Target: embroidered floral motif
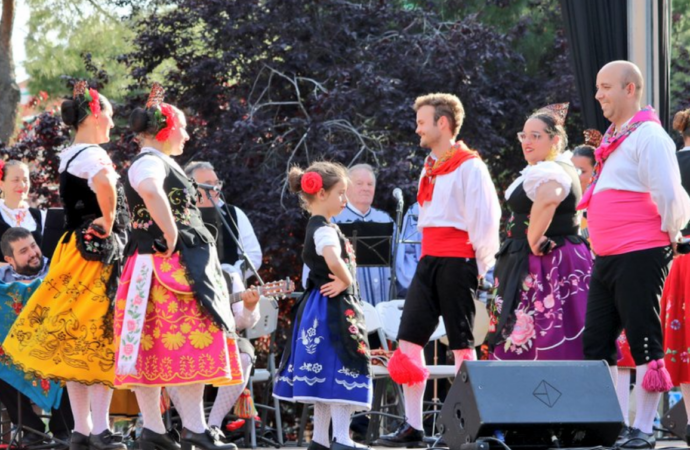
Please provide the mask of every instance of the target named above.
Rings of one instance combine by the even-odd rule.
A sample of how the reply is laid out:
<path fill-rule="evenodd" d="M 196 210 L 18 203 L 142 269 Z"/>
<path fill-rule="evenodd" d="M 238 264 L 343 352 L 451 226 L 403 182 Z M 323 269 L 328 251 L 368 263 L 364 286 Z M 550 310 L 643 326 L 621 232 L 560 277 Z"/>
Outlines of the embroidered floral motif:
<path fill-rule="evenodd" d="M 360 376 L 360 372 L 354 369 L 350 369 L 345 367 L 343 367 L 337 372 L 353 378 L 356 378 Z"/>
<path fill-rule="evenodd" d="M 316 336 L 318 326 L 319 324 L 317 319 L 314 319 L 312 327 L 308 328 L 306 331 L 302 329 L 300 338 L 303 346 L 304 345 L 308 354 L 314 354 L 318 345 L 319 345 L 323 338 L 322 336 Z"/>
<path fill-rule="evenodd" d="M 120 341 L 124 346 L 120 359 L 124 361 L 131 362 L 135 356 L 135 349 L 139 347 L 140 343 L 145 315 L 145 311 L 142 307 L 148 295 L 148 286 L 147 281 L 151 275 L 151 271 L 150 266 L 143 265 L 137 274 L 134 275 L 131 281 L 134 283 L 135 293 L 129 304 L 129 310 L 125 304 L 126 314 L 128 318 L 125 324 Z"/>
<path fill-rule="evenodd" d="M 133 208 L 131 220 L 131 224 L 134 229 L 148 230 L 154 223 L 151 217 L 149 212 L 144 205 L 138 205 Z"/>
<path fill-rule="evenodd" d="M 191 216 L 190 206 L 194 204 L 191 196 L 187 188 L 172 188 L 168 195 L 169 200 L 173 214 L 175 218 L 176 222 L 186 225 L 191 225 Z"/>
<path fill-rule="evenodd" d="M 312 372 L 317 374 L 321 372 L 323 368 L 321 364 L 317 363 L 303 363 L 300 369 L 308 372 Z"/>
<path fill-rule="evenodd" d="M 364 334 L 362 329 L 361 331 L 359 326 L 363 324 L 358 324 L 357 315 L 353 309 L 348 309 L 344 312 L 347 321 L 350 325 L 347 330 L 349 333 L 351 338 L 358 341 L 357 352 L 361 354 L 367 355 L 369 351 L 368 345 L 364 342 L 363 338 Z"/>

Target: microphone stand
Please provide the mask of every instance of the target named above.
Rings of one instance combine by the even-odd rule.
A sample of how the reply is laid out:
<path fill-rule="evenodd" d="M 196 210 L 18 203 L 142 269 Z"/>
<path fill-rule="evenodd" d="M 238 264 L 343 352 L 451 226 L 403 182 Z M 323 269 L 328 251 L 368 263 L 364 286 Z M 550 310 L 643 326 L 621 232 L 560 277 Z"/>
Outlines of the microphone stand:
<path fill-rule="evenodd" d="M 397 296 L 397 255 L 400 243 L 401 243 L 402 223 L 404 200 L 400 199 L 397 203 L 396 212 L 396 217 L 394 233 L 398 237 L 394 237 L 393 242 L 391 260 L 391 284 L 389 292 L 389 300 L 394 300 Z"/>
<path fill-rule="evenodd" d="M 243 246 L 238 238 L 232 230 L 221 209 L 217 202 L 210 193 L 210 189 L 199 187 L 199 189 L 203 190 L 207 198 L 216 210 L 221 221 L 224 227 L 235 243 L 249 269 L 256 277 L 260 285 L 264 285 L 265 283 L 258 273 L 256 268 L 251 260 L 248 256 Z M 227 210 L 227 202 L 224 203 Z M 244 280 L 244 273 L 241 274 Z M 240 230 L 236 223 L 235 226 Z M 228 210 L 228 215 L 231 217 Z"/>

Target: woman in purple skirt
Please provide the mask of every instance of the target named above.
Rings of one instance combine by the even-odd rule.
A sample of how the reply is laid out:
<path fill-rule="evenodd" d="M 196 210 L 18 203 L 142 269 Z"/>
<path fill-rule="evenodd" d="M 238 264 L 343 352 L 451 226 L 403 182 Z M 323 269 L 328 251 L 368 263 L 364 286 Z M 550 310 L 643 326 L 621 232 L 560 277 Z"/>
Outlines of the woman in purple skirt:
<path fill-rule="evenodd" d="M 570 152 L 563 152 L 568 140 L 563 127 L 568 104 L 547 106 L 530 116 L 518 136 L 528 165 L 506 191 L 507 203 L 512 213 L 506 228 L 507 238 L 499 250 L 495 271 L 496 296 L 490 307 L 491 320 L 489 340 L 492 360 L 573 360 L 584 359 L 582 345 L 587 297 L 592 266 L 592 257 L 586 242 L 579 234 L 579 218 L 576 208 L 582 195 L 577 171 L 570 160 Z"/>

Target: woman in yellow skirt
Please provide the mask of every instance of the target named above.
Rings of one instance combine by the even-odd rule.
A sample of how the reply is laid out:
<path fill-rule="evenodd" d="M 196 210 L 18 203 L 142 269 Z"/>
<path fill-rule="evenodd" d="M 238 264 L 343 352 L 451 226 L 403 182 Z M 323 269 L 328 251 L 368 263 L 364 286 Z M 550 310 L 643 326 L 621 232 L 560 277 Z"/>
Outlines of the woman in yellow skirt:
<path fill-rule="evenodd" d="M 48 379 L 66 381 L 75 424 L 69 450 L 125 450 L 125 445 L 109 429 L 109 409 L 114 378 L 114 347 L 111 303 L 117 284 L 115 265 L 120 263 L 128 221 L 123 188 L 117 184 L 118 177 L 107 153 L 98 145 L 109 141 L 113 110 L 110 102 L 95 89 L 90 89 L 83 80 L 75 84 L 73 98 L 62 103 L 63 122 L 76 130 L 74 143 L 60 153 L 60 196 L 64 207 L 66 231 L 55 252 L 45 279 L 27 303 L 3 342 L 4 352 L 23 370 Z"/>
<path fill-rule="evenodd" d="M 238 349 L 233 339 L 226 340 L 224 332 L 234 336 L 235 324 L 231 313 L 229 294 L 221 270 L 214 239 L 205 226 L 196 205 L 197 191 L 193 183 L 171 156 L 180 155 L 188 138 L 185 115 L 178 109 L 163 102 L 163 89 L 155 84 L 145 108 L 135 108 L 130 118 L 130 127 L 137 133 L 142 150 L 132 161 L 125 183 L 125 190 L 132 219 L 132 231 L 125 253 L 127 257 L 117 295 L 114 324 L 116 347 L 116 387 L 133 387 L 145 422 L 138 446 L 143 450 L 177 450 L 180 446 L 166 435 L 157 401 L 162 386 L 166 386 L 181 416 L 183 428 L 181 438 L 183 448 L 194 447 L 211 450 L 228 450 L 237 448 L 232 444 L 224 444 L 210 432 L 203 411 L 203 393 L 205 384 L 224 385 L 242 383 L 242 375 Z"/>

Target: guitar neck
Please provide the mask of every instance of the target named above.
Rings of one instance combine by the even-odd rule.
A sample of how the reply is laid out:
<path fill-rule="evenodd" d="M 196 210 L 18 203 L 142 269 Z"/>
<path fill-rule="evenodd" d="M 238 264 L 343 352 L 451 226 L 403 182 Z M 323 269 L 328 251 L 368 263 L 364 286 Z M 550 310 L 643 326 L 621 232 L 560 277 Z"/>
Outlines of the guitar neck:
<path fill-rule="evenodd" d="M 230 303 L 231 305 L 235 303 L 241 302 L 242 300 L 241 296 L 242 292 L 236 292 L 238 293 L 234 293 L 230 294 Z M 257 291 L 259 295 L 260 296 L 264 295 L 264 291 L 263 286 L 254 286 L 253 289 Z"/>

